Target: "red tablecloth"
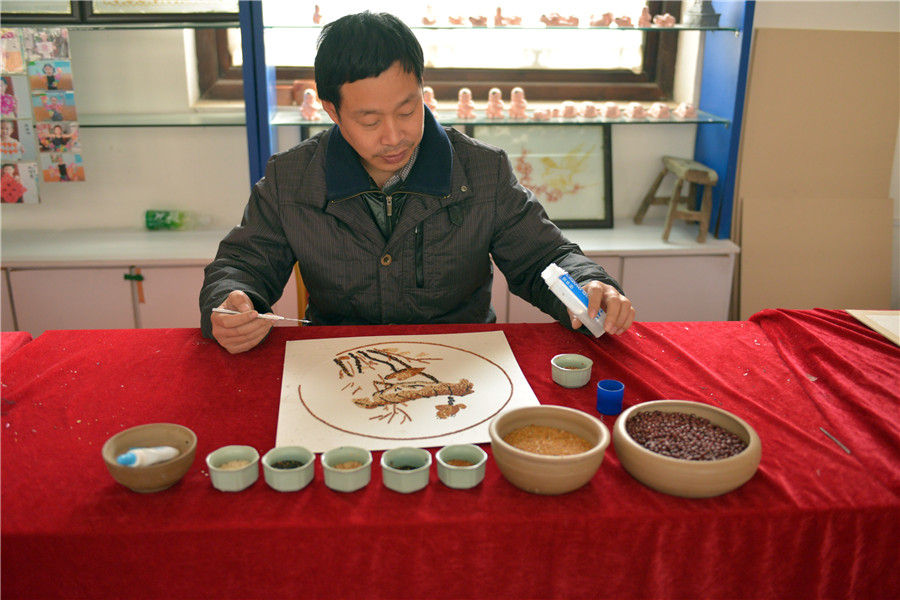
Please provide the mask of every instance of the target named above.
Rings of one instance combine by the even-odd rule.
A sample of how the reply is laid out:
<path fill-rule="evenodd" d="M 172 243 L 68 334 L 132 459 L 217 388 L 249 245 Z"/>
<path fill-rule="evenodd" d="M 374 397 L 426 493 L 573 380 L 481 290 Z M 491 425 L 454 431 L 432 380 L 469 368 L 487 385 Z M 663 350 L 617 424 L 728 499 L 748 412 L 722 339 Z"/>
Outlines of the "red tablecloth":
<path fill-rule="evenodd" d="M 2 368 L 2 363 L 23 346 L 32 340 L 31 334 L 24 332 L 2 332 L 0 335 L 0 368 Z"/>
<path fill-rule="evenodd" d="M 625 336 L 593 339 L 552 324 L 369 327 L 365 328 L 277 328 L 263 345 L 244 355 L 230 356 L 193 329 L 46 332 L 21 349 L 5 363 L 2 375 L 2 589 L 4 598 L 293 598 L 298 597 L 383 598 L 746 598 L 883 598 L 900 596 L 900 495 L 889 483 L 897 479 L 900 439 L 897 430 L 897 386 L 861 397 L 833 384 L 828 361 L 822 359 L 815 383 L 785 355 L 791 335 L 821 337 L 803 321 L 808 313 L 788 312 L 775 341 L 757 322 L 691 323 L 637 323 Z M 326 488 L 319 465 L 312 485 L 298 493 L 278 493 L 260 480 L 246 491 L 229 495 L 211 488 L 203 457 L 224 444 L 250 444 L 263 453 L 274 445 L 286 339 L 502 330 L 539 400 L 594 412 L 594 386 L 600 378 L 616 378 L 626 384 L 625 406 L 665 397 L 707 402 L 737 414 L 754 426 L 763 443 L 762 463 L 754 479 L 730 494 L 700 501 L 673 497 L 646 488 L 623 471 L 611 445 L 596 477 L 582 489 L 556 498 L 530 495 L 508 484 L 491 461 L 484 482 L 473 490 L 451 490 L 438 482 L 434 469 L 428 488 L 406 496 L 384 489 L 377 465 L 370 486 L 348 495 Z M 141 496 L 116 484 L 105 470 L 99 451 L 107 437 L 129 426 L 166 420 L 190 426 L 199 435 L 198 460 L 180 483 L 165 492 Z M 549 359 L 559 352 L 580 352 L 595 360 L 590 386 L 569 391 L 550 381 Z M 867 380 L 874 363 L 882 373 L 898 372 L 900 353 L 865 351 L 857 340 L 836 336 L 827 346 L 845 345 L 842 358 L 860 367 L 855 380 Z M 847 414 L 862 404 L 871 417 L 841 427 L 809 390 L 812 383 L 829 389 L 828 403 Z M 836 322 L 819 324 L 827 331 L 843 331 L 848 322 L 835 313 L 825 313 Z M 854 451 L 848 454 L 819 430 L 822 426 Z"/>

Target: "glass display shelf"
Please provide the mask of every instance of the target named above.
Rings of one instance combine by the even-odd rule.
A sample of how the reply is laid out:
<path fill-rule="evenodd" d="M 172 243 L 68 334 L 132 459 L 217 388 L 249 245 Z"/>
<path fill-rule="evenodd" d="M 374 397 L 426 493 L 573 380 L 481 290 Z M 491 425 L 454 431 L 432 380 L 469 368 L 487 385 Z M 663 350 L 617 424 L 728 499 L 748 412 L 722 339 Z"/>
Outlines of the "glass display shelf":
<path fill-rule="evenodd" d="M 148 114 L 144 113 L 134 114 L 79 114 L 78 122 L 80 127 L 108 128 L 117 127 L 162 127 L 207 126 L 244 126 L 246 122 L 245 113 L 242 106 L 240 109 L 231 111 L 171 113 Z"/>
<path fill-rule="evenodd" d="M 570 118 L 554 117 L 547 120 L 537 120 L 532 117 L 534 110 L 528 110 L 528 119 L 494 118 L 487 118 L 484 110 L 476 110 L 476 119 L 464 119 L 458 118 L 454 109 L 449 108 L 445 110 L 439 109 L 434 115 L 443 126 L 474 126 L 495 125 L 530 126 L 543 125 L 566 126 L 614 124 L 618 125 L 639 124 L 715 124 L 730 125 L 730 121 L 707 112 L 698 110 L 695 117 L 685 118 L 672 117 L 660 119 L 650 117 L 631 119 L 625 117 L 611 118 L 598 117 L 592 118 L 578 117 Z M 315 121 L 304 120 L 300 114 L 299 107 L 279 107 L 274 113 L 270 122 L 272 126 L 328 126 L 333 123 L 324 111 L 319 111 L 323 119 Z"/>
<path fill-rule="evenodd" d="M 463 31 L 499 31 L 503 30 L 514 31 L 558 31 L 630 32 L 704 31 L 705 32 L 728 31 L 736 33 L 740 31 L 738 27 L 712 27 L 681 25 L 676 25 L 672 27 L 592 27 L 587 25 L 571 26 L 490 26 L 478 27 L 470 25 L 451 25 L 410 25 L 410 29 L 417 31 L 452 31 L 456 30 Z M 283 29 L 307 29 L 320 30 L 322 26 L 316 25 L 267 24 L 263 28 L 272 30 Z"/>

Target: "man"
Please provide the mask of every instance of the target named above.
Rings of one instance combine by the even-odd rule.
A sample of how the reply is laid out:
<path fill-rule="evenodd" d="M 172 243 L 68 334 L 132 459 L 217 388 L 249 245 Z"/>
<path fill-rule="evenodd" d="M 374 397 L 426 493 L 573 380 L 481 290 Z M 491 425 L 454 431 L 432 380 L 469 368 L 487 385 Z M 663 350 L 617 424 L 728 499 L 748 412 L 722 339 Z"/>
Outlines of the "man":
<path fill-rule="evenodd" d="M 203 333 L 233 353 L 246 351 L 265 339 L 273 323 L 255 317 L 268 311 L 281 294 L 296 261 L 310 296 L 306 316 L 315 325 L 408 323 L 492 322 L 496 318 L 490 303 L 493 260 L 506 277 L 512 291 L 575 329 L 581 326 L 544 284 L 540 272 L 553 261 L 566 270 L 588 292 L 590 315 L 606 309 L 606 332 L 622 334 L 634 320 L 634 309 L 612 278 L 571 244 L 549 220 L 535 196 L 516 182 L 506 153 L 438 124 L 423 102 L 423 52 L 413 32 L 393 15 L 364 13 L 347 16 L 322 27 L 314 69 L 318 96 L 336 126 L 270 158 L 264 177 L 254 186 L 242 222 L 221 242 L 216 259 L 208 266 L 200 300 Z M 210 312 L 216 306 L 241 312 L 237 316 Z"/>

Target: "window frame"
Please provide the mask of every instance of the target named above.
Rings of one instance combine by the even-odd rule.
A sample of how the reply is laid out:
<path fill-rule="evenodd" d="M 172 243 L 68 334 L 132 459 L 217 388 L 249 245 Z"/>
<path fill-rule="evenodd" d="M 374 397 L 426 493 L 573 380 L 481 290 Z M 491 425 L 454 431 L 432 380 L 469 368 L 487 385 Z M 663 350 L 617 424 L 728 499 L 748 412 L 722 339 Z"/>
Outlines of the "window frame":
<path fill-rule="evenodd" d="M 424 77 L 426 85 L 432 87 L 438 101 L 455 102 L 460 87 L 469 87 L 475 97 L 486 97 L 491 87 L 511 88 L 517 86 L 525 88 L 530 101 L 541 102 L 618 100 L 623 101 L 664 101 L 672 99 L 679 30 L 660 29 L 644 30 L 643 70 L 639 73 L 624 69 L 597 70 L 505 69 L 442 69 L 426 68 Z M 200 94 L 202 100 L 238 101 L 243 99 L 243 80 L 242 69 L 231 64 L 226 29 L 196 29 L 195 34 Z M 296 92 L 314 86 L 314 71 L 312 67 L 275 67 L 277 103 L 281 107 L 296 103 Z M 648 1 L 651 14 L 670 13 L 680 22 L 682 1 L 678 0 Z"/>

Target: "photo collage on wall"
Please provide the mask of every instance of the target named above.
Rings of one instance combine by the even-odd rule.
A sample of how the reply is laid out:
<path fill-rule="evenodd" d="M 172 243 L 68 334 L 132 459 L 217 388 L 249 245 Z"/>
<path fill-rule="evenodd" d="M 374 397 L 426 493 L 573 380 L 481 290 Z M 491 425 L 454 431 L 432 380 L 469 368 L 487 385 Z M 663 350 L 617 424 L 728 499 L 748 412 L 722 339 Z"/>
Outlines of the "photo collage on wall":
<path fill-rule="evenodd" d="M 67 29 L 56 27 L 42 28 L 0 28 L 2 44 L 2 156 L 2 203 L 39 203 L 39 182 L 63 182 L 84 181 L 84 172 L 78 135 L 78 125 Z"/>

